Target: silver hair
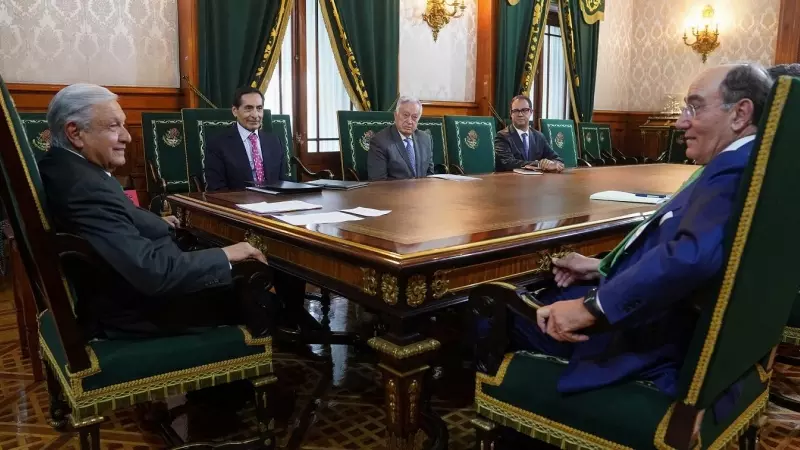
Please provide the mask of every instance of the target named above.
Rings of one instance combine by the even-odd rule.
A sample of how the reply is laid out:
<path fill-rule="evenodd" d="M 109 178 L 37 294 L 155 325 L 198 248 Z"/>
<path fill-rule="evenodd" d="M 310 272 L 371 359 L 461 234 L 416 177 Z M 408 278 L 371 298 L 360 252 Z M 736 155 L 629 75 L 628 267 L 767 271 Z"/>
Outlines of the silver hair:
<path fill-rule="evenodd" d="M 67 86 L 58 92 L 50 102 L 47 113 L 47 120 L 51 135 L 51 145 L 73 150 L 73 147 L 66 134 L 65 126 L 71 122 L 76 123 L 79 129 L 87 129 L 92 121 L 92 106 L 116 100 L 118 96 L 104 87 L 92 84 L 79 83 Z"/>
<path fill-rule="evenodd" d="M 395 110 L 395 112 L 399 112 L 401 105 L 409 103 L 416 103 L 419 107 L 420 115 L 423 107 L 421 101 L 414 97 L 406 96 L 400 96 L 398 99 Z"/>

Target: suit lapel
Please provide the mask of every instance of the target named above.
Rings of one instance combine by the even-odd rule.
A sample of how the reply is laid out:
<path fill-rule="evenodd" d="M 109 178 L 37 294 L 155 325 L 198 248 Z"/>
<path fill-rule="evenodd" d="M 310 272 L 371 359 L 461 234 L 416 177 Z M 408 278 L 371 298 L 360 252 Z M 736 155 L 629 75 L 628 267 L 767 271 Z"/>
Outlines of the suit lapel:
<path fill-rule="evenodd" d="M 410 171 L 414 172 L 410 163 L 410 160 L 406 151 L 405 148 L 402 137 L 396 127 L 397 126 L 393 126 L 392 130 L 395 143 L 395 147 L 398 152 L 406 163 Z M 416 145 L 416 141 L 414 144 Z"/>
<path fill-rule="evenodd" d="M 248 157 L 245 145 L 238 130 L 238 125 L 234 123 L 232 131 L 229 135 L 230 144 L 230 148 L 235 150 L 231 156 L 236 165 L 245 169 L 246 173 L 245 181 L 253 181 L 252 170 L 250 164 L 250 160 Z"/>

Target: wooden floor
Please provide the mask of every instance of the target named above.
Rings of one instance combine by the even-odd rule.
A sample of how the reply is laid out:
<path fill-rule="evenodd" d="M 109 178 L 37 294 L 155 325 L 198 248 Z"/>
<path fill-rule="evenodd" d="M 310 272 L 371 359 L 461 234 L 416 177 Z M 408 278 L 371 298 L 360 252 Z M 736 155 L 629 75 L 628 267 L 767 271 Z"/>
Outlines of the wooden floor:
<path fill-rule="evenodd" d="M 277 419 L 280 447 L 295 449 L 375 449 L 384 447 L 382 397 L 379 385 L 379 376 L 369 354 L 358 355 L 346 347 L 334 346 L 330 348 L 312 348 L 308 357 L 298 357 L 288 353 L 277 353 L 276 369 L 281 385 Z M 39 449 L 78 448 L 77 435 L 70 432 L 58 433 L 47 424 L 48 400 L 44 382 L 34 382 L 30 361 L 22 357 L 19 346 L 10 280 L 6 277 L 0 280 L 0 419 L 0 449 Z M 169 401 L 174 411 L 186 410 L 173 421 L 173 427 L 179 435 L 195 441 L 203 441 L 220 435 L 233 436 L 250 434 L 254 424 L 249 418 L 252 412 L 246 408 L 237 415 L 215 416 L 209 411 L 192 410 L 190 403 L 180 406 L 186 399 L 179 398 Z M 468 422 L 473 416 L 471 405 L 471 385 L 467 383 L 452 383 L 448 381 L 434 390 L 440 393 L 434 400 L 434 409 L 448 422 L 451 449 L 473 449 L 474 436 Z M 121 449 L 165 448 L 166 444 L 136 408 L 115 413 L 101 429 L 102 448 Z M 795 413 L 770 405 L 767 424 L 761 435 L 761 449 L 800 449 L 800 414 Z M 341 298 L 332 302 L 331 327 L 335 330 L 348 329 L 348 322 L 364 320 L 365 313 Z M 786 393 L 800 397 L 800 370 L 777 366 L 772 386 Z M 310 310 L 318 313 L 319 305 L 310 303 Z"/>

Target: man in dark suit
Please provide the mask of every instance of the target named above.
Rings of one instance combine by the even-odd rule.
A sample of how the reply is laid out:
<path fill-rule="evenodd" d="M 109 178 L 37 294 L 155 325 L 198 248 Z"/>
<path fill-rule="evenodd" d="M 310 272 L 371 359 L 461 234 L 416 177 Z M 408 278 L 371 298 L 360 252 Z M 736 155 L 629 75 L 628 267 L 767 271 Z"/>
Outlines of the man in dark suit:
<path fill-rule="evenodd" d="M 194 328 L 245 322 L 232 288 L 231 263 L 251 258 L 266 262 L 261 252 L 245 242 L 226 247 L 187 252 L 181 250 L 172 237 L 177 220 L 168 221 L 133 205 L 111 173 L 126 163 L 125 149 L 132 139 L 125 127 L 126 116 L 117 102 L 117 96 L 103 87 L 86 84 L 75 84 L 62 89 L 51 101 L 47 115 L 52 141 L 51 149 L 38 163 L 49 207 L 57 230 L 82 236 L 114 272 L 111 276 L 98 277 L 80 291 L 77 306 L 78 320 L 88 338 L 128 338 L 186 333 Z"/>
<path fill-rule="evenodd" d="M 519 95 L 512 99 L 510 110 L 512 124 L 506 128 L 497 132 L 494 143 L 495 149 L 496 168 L 497 172 L 510 171 L 517 168 L 534 169 L 549 172 L 561 172 L 564 168 L 563 160 L 554 152 L 543 135 L 530 127 L 530 120 L 532 112 L 532 102 L 527 96 Z"/>
<path fill-rule="evenodd" d="M 246 87 L 237 89 L 234 94 L 232 112 L 237 122 L 229 129 L 221 132 L 209 142 L 205 156 L 204 169 L 208 191 L 225 190 L 243 190 L 249 181 L 257 185 L 277 183 L 287 179 L 287 157 L 277 136 L 260 130 L 263 118 L 263 95 L 258 89 Z"/>
<path fill-rule="evenodd" d="M 409 97 L 401 96 L 398 101 L 394 115 L 395 123 L 374 135 L 371 140 L 367 163 L 368 175 L 369 180 L 405 179 L 422 178 L 434 174 L 434 167 L 432 153 L 433 144 L 430 135 L 417 130 L 417 125 L 422 112 L 422 105 L 420 101 Z"/>
<path fill-rule="evenodd" d="M 574 253 L 553 261 L 557 289 L 540 299 L 547 305 L 537 310 L 538 325 L 516 316 L 513 321 L 512 341 L 517 348 L 544 352 L 569 359 L 569 364 L 558 382 L 558 389 L 565 393 L 602 387 L 622 380 L 635 379 L 651 381 L 659 390 L 673 397 L 677 396 L 678 375 L 697 319 L 697 313 L 692 303 L 692 294 L 718 279 L 724 266 L 723 241 L 729 220 L 733 216 L 741 177 L 753 148 L 757 126 L 764 111 L 772 82 L 763 67 L 751 65 L 719 66 L 704 72 L 690 85 L 685 106 L 675 126 L 685 131 L 688 157 L 702 165 L 673 197 L 633 231 L 604 260 L 590 258 Z M 611 331 L 587 335 L 581 331 L 596 324 L 611 325 Z"/>

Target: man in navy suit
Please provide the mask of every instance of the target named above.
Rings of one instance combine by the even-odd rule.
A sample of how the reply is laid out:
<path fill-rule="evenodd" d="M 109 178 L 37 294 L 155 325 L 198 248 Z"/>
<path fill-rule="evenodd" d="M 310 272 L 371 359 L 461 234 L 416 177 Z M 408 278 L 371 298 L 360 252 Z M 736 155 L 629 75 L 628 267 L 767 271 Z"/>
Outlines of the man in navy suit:
<path fill-rule="evenodd" d="M 238 122 L 210 141 L 205 156 L 205 174 L 207 191 L 226 190 L 243 190 L 248 182 L 253 182 L 257 185 L 270 184 L 286 180 L 287 157 L 277 136 L 260 130 L 263 117 L 263 95 L 258 89 L 247 87 L 237 89 L 234 95 L 232 112 Z"/>
<path fill-rule="evenodd" d="M 692 294 L 719 277 L 724 264 L 723 238 L 728 221 L 732 215 L 742 172 L 748 162 L 760 118 L 764 111 L 772 80 L 762 67 L 751 65 L 734 65 L 714 68 L 703 73 L 692 83 L 676 126 L 686 132 L 687 156 L 702 165 L 678 193 L 631 233 L 618 247 L 602 260 L 573 253 L 553 262 L 557 289 L 540 299 L 546 304 L 537 311 L 537 325 L 517 316 L 513 318 L 512 341 L 516 349 L 529 349 L 569 359 L 569 364 L 558 384 L 559 391 L 566 393 L 598 388 L 623 380 L 635 379 L 651 381 L 660 391 L 675 397 L 678 374 L 698 315 L 691 302 Z M 612 325 L 612 330 L 587 336 L 580 331 L 597 324 Z"/>
<path fill-rule="evenodd" d="M 553 151 L 543 134 L 529 127 L 532 111 L 532 103 L 529 97 L 522 95 L 517 95 L 512 100 L 510 110 L 512 124 L 506 128 L 497 132 L 494 142 L 495 158 L 495 164 L 497 172 L 510 171 L 517 168 L 534 169 L 551 172 L 561 172 L 564 168 L 563 160 Z"/>

